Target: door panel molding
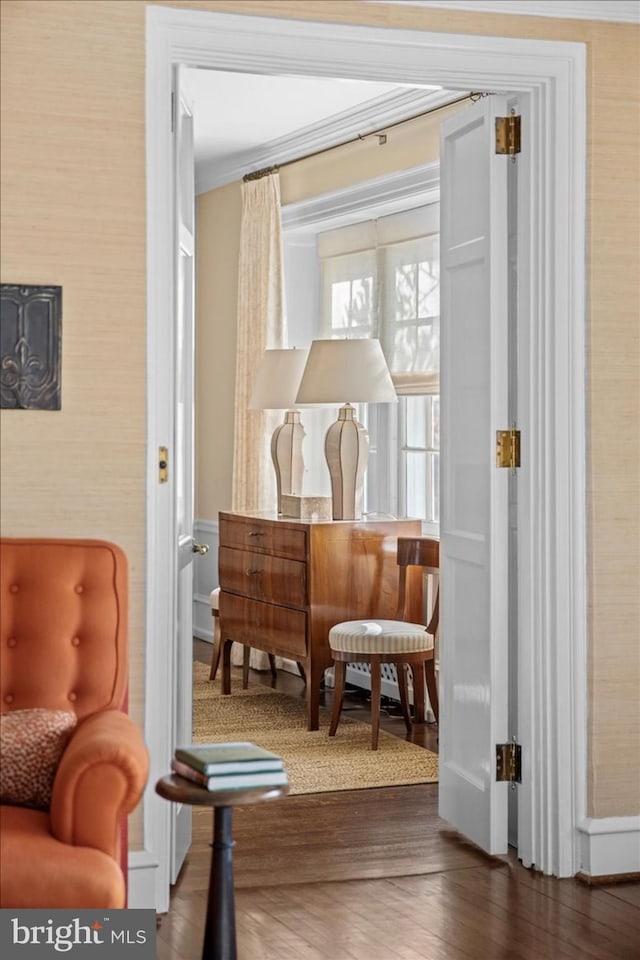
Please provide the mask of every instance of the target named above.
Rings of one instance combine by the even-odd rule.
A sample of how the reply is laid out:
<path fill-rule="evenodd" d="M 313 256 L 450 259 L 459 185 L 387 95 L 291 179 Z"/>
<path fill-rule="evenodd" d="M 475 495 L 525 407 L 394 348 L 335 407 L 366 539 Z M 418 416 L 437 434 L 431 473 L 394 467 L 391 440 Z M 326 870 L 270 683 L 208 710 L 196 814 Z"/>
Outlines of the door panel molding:
<path fill-rule="evenodd" d="M 496 782 L 495 744 L 508 739 L 509 607 L 504 598 L 509 597 L 509 470 L 496 470 L 493 438 L 509 416 L 509 321 L 508 193 L 509 159 L 495 154 L 495 119 L 508 113 L 507 97 L 486 97 L 449 117 L 441 124 L 440 259 L 441 307 L 440 405 L 441 461 L 440 569 L 441 590 L 440 649 L 441 724 L 439 758 L 439 814 L 489 854 L 507 854 L 508 784 Z"/>
<path fill-rule="evenodd" d="M 151 758 L 150 785 L 144 800 L 144 843 L 159 861 L 155 908 L 168 908 L 166 803 L 153 795 L 153 782 L 168 769 L 170 735 L 164 718 L 173 683 L 171 672 L 173 585 L 165 560 L 172 548 L 171 484 L 157 485 L 156 446 L 171 444 L 173 421 L 168 384 L 174 382 L 171 357 L 173 284 L 171 273 L 173 164 L 171 134 L 171 71 L 175 64 L 264 73 L 332 76 L 395 82 L 437 83 L 453 89 L 529 94 L 530 107 L 522 138 L 530 143 L 530 189 L 523 201 L 528 270 L 521 299 L 522 317 L 528 319 L 519 404 L 523 417 L 522 522 L 519 552 L 520 587 L 527 594 L 521 613 L 521 700 L 525 710 L 522 735 L 531 741 L 524 758 L 521 811 L 525 809 L 531 843 L 525 859 L 544 872 L 567 877 L 579 869 L 578 821 L 586 815 L 586 624 L 585 291 L 586 56 L 584 44 L 429 32 L 148 7 L 146 91 L 147 155 L 148 384 L 147 667 L 145 727 Z"/>

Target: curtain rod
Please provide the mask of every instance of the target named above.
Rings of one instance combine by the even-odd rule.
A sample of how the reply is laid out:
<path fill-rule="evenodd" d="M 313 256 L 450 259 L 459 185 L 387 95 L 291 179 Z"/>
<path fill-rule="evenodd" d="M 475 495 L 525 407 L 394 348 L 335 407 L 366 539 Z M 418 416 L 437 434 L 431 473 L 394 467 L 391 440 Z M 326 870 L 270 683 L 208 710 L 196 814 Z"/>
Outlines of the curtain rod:
<path fill-rule="evenodd" d="M 457 99 L 380 128 L 363 135 L 359 135 L 347 141 L 317 150 L 284 162 L 278 165 L 269 166 L 249 173 L 243 176 L 243 182 L 249 182 L 276 173 L 281 169 L 304 160 L 356 142 L 361 141 L 373 136 L 381 136 L 383 132 L 404 124 L 421 117 L 429 115 L 457 104 L 469 101 L 474 102 L 490 94 L 482 92 L 473 92 Z M 387 142 L 385 138 L 381 143 Z"/>

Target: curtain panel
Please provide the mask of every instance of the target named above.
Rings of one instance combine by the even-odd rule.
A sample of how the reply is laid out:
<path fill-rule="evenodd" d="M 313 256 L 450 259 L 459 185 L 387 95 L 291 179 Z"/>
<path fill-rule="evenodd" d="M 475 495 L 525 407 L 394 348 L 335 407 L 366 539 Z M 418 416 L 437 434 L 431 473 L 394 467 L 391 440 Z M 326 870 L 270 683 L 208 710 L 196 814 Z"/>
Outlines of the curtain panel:
<path fill-rule="evenodd" d="M 234 444 L 232 482 L 232 510 L 253 512 L 274 509 L 276 502 L 276 486 L 270 451 L 271 438 L 279 419 L 278 411 L 249 410 L 249 403 L 258 367 L 265 350 L 285 347 L 286 333 L 280 190 L 279 175 L 272 174 L 262 178 L 242 183 L 242 205 L 238 281 Z M 268 656 L 261 651 L 251 650 L 250 667 L 260 670 L 268 669 Z M 238 667 L 243 662 L 243 646 L 234 643 L 232 651 L 232 663 Z"/>
<path fill-rule="evenodd" d="M 258 366 L 266 349 L 280 348 L 286 346 L 286 330 L 279 175 L 273 174 L 242 184 L 242 211 L 239 260 L 234 445 L 232 484 L 232 510 L 256 511 L 273 509 L 276 501 L 275 481 L 270 452 L 270 440 L 280 415 L 273 411 L 248 410 L 248 406 Z"/>

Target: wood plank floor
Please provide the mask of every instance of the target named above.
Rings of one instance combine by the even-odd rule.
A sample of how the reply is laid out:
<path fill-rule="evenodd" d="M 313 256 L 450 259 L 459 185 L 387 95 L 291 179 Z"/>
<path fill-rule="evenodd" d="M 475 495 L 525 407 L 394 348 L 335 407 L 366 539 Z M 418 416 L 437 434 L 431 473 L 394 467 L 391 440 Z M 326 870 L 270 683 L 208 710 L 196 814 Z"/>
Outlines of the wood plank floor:
<path fill-rule="evenodd" d="M 286 798 L 282 801 L 238 809 L 234 813 L 236 910 L 239 960 L 512 960 L 638 960 L 640 956 L 640 882 L 590 888 L 574 880 L 556 880 L 522 868 L 515 855 L 490 859 L 448 828 L 437 816 L 437 784 Z M 209 810 L 194 810 L 193 844 L 171 898 L 170 912 L 160 920 L 157 955 L 160 960 L 197 960 L 201 952 L 209 868 L 212 818 Z M 431 727 L 416 728 L 414 736 L 434 750 L 436 733 Z M 299 690 L 299 680 L 285 676 L 277 681 L 291 692 Z M 404 732 L 403 724 L 392 715 L 383 722 L 388 729 Z M 356 695 L 352 706 L 365 718 L 368 706 Z M 205 661 L 210 647 L 196 644 L 195 656 Z"/>

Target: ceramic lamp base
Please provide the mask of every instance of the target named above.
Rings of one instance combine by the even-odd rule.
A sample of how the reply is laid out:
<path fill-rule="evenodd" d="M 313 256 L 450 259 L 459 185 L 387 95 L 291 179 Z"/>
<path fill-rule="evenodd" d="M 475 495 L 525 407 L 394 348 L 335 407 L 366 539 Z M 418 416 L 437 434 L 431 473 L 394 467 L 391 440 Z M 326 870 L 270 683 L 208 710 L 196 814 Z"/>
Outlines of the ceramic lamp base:
<path fill-rule="evenodd" d="M 349 403 L 340 408 L 338 419 L 328 430 L 325 437 L 325 454 L 331 480 L 333 512 L 333 520 L 359 520 L 362 516 L 364 489 L 364 477 L 367 465 L 369 449 L 369 438 L 366 429 L 355 418 L 355 408 Z"/>
<path fill-rule="evenodd" d="M 284 422 L 277 427 L 272 436 L 271 447 L 271 453 L 276 476 L 277 498 L 277 507 L 278 513 L 282 513 L 282 495 L 301 495 L 304 471 L 304 463 L 302 453 L 302 444 L 304 436 L 304 429 L 300 421 L 300 415 L 298 411 L 290 410 L 285 413 Z"/>

